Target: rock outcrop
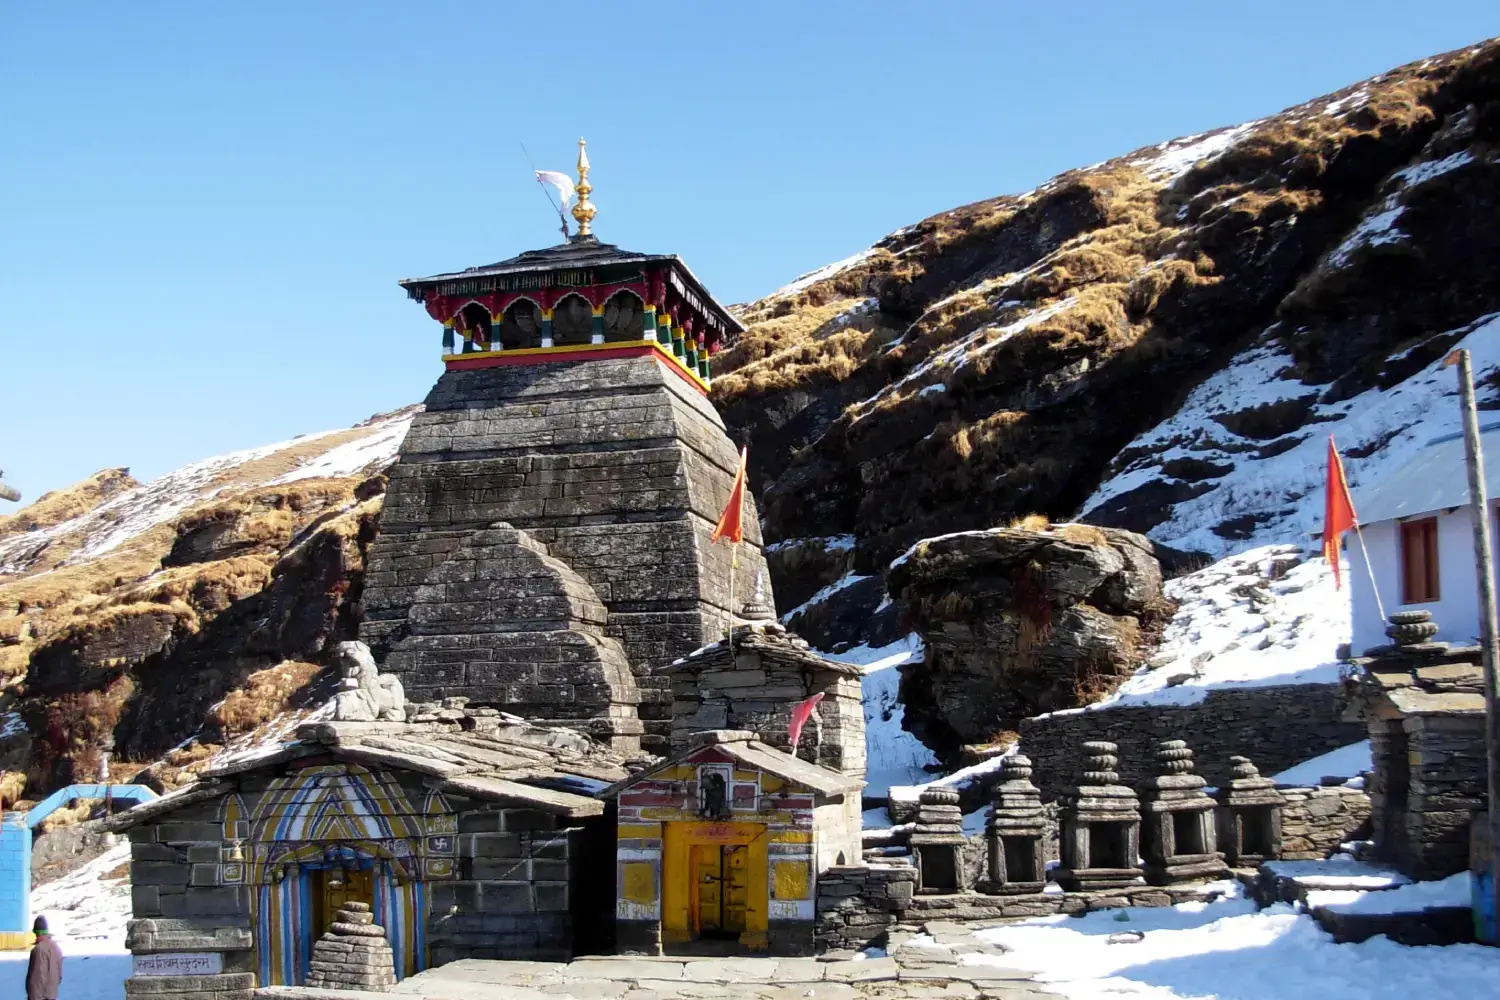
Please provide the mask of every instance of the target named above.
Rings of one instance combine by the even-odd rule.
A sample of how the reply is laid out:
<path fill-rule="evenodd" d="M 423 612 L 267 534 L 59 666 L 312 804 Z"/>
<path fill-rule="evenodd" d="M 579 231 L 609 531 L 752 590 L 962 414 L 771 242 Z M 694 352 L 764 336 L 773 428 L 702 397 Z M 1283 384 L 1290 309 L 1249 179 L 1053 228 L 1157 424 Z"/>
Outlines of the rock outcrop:
<path fill-rule="evenodd" d="M 1161 593 L 1162 576 L 1150 540 L 1130 532 L 1079 525 L 1056 525 L 1039 529 L 1005 528 L 943 536 L 921 543 L 892 565 L 886 580 L 892 594 L 907 601 L 910 620 L 926 640 L 926 661 L 903 669 L 902 694 L 907 728 L 936 750 L 956 751 L 960 745 L 987 741 L 1000 731 L 1014 731 L 1023 717 L 1087 704 L 1112 690 L 1144 659 L 1169 608 Z"/>

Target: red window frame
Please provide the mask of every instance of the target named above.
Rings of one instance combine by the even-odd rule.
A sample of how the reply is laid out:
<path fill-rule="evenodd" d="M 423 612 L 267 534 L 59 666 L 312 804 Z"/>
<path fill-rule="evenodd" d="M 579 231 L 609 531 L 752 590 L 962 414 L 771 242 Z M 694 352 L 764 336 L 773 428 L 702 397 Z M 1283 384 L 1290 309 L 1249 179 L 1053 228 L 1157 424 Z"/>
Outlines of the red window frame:
<path fill-rule="evenodd" d="M 1440 600 L 1439 571 L 1438 521 L 1435 516 L 1399 522 L 1400 561 L 1402 582 L 1402 599 L 1404 604 L 1432 603 Z"/>

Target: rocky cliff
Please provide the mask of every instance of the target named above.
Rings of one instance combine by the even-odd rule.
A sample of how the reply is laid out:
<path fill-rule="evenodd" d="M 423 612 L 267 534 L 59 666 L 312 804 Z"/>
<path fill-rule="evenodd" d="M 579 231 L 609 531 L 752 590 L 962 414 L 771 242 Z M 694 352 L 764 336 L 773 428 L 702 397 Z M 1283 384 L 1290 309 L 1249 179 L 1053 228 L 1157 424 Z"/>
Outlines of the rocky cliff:
<path fill-rule="evenodd" d="M 198 462 L 142 486 L 123 469 L 106 470 L 71 488 L 48 494 L 0 522 L 0 698 L 7 715 L 0 743 L 0 763 L 10 774 L 27 776 L 25 793 L 10 792 L 32 798 L 72 779 L 92 780 L 104 736 L 114 737 L 120 770 L 134 770 L 191 738 L 205 745 L 219 743 L 320 698 L 323 651 L 332 641 L 354 637 L 360 616 L 364 558 L 384 490 L 384 474 L 413 415 L 410 410 L 378 416 L 352 429 L 320 434 Z"/>
<path fill-rule="evenodd" d="M 1419 421 L 1414 412 L 1367 420 L 1378 395 L 1405 387 L 1500 306 L 1500 42 L 1489 42 L 1408 65 L 1261 120 L 1170 141 L 1053 178 L 1035 189 L 956 208 L 898 231 L 870 248 L 740 309 L 749 331 L 717 359 L 714 394 L 733 433 L 748 443 L 783 612 L 841 577 L 875 577 L 916 540 L 946 532 L 988 528 L 1030 512 L 1147 532 L 1156 540 L 1214 555 L 1291 536 L 1308 526 L 1298 510 L 1316 505 L 1323 434 L 1338 432 L 1356 484 L 1389 444 Z M 1492 362 L 1482 365 L 1484 405 L 1495 406 L 1500 379 Z"/>

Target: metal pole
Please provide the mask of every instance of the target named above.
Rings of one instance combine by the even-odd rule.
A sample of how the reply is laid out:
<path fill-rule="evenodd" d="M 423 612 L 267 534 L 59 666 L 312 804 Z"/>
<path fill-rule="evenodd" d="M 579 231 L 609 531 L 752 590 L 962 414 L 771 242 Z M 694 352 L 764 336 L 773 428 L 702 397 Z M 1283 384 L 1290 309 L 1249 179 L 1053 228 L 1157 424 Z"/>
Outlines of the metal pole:
<path fill-rule="evenodd" d="M 1490 869 L 1492 910 L 1496 939 L 1493 943 L 1500 944 L 1500 707 L 1496 707 L 1500 694 L 1497 683 L 1497 622 L 1489 513 L 1478 419 L 1473 383 L 1470 351 L 1462 349 L 1449 356 L 1449 363 L 1457 359 L 1463 418 L 1467 470 L 1470 493 L 1478 590 L 1485 703 L 1488 786 L 1488 824 L 1491 850 Z"/>

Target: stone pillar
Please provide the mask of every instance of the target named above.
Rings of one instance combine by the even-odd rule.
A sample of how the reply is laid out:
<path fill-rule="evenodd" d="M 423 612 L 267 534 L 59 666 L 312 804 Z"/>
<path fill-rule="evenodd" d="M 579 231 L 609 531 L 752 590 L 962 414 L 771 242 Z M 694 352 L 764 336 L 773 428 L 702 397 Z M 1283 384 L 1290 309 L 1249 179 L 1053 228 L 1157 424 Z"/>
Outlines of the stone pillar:
<path fill-rule="evenodd" d="M 681 359 L 685 357 L 685 344 L 683 327 L 678 322 L 674 320 L 671 331 L 673 353 L 676 358 Z"/>
<path fill-rule="evenodd" d="M 643 315 L 641 339 L 648 341 L 655 341 L 658 336 L 656 309 L 654 305 L 647 304 L 643 308 Z"/>
<path fill-rule="evenodd" d="M 920 795 L 917 822 L 909 840 L 918 874 L 918 891 L 926 893 L 952 893 L 966 890 L 964 848 L 967 842 L 963 832 L 963 817 L 957 791 L 946 787 L 928 787 Z"/>
<path fill-rule="evenodd" d="M 657 315 L 657 329 L 656 334 L 658 343 L 665 349 L 670 351 L 673 345 L 672 322 L 669 314 L 664 307 Z"/>
<path fill-rule="evenodd" d="M 1233 775 L 1228 784 L 1219 788 L 1215 797 L 1219 806 L 1217 818 L 1219 847 L 1230 867 L 1254 867 L 1266 861 L 1279 858 L 1281 853 L 1281 810 L 1285 800 L 1271 779 L 1261 776 L 1252 761 L 1242 756 L 1230 757 Z"/>
<path fill-rule="evenodd" d="M 1156 757 L 1159 773 L 1144 784 L 1140 794 L 1143 808 L 1142 847 L 1147 881 L 1156 885 L 1221 876 L 1226 870 L 1222 855 L 1217 853 L 1214 818 L 1215 802 L 1205 793 L 1206 780 L 1194 772 L 1193 753 L 1181 739 L 1160 742 Z"/>
<path fill-rule="evenodd" d="M 987 894 L 1007 895 L 1040 892 L 1045 887 L 1045 837 L 1047 825 L 1039 789 L 1031 782 L 1032 767 L 1030 759 L 1017 753 L 1002 760 L 999 782 L 992 792 L 992 802 L 986 821 L 988 853 L 987 876 L 976 888 Z"/>
<path fill-rule="evenodd" d="M 543 309 L 541 312 L 541 321 L 540 346 L 545 348 L 554 346 L 552 321 L 554 312 L 550 309 Z"/>
<path fill-rule="evenodd" d="M 452 321 L 448 320 L 443 323 L 442 346 L 445 354 L 452 354 L 455 346 L 455 340 Z"/>
<path fill-rule="evenodd" d="M 314 944 L 306 986 L 313 987 L 386 992 L 395 985 L 394 960 L 392 948 L 386 938 L 384 929 L 375 924 L 368 903 L 348 902 L 339 910 L 329 931 Z"/>
<path fill-rule="evenodd" d="M 1116 743 L 1084 742 L 1085 766 L 1079 784 L 1063 789 L 1058 797 L 1061 863 L 1052 876 L 1067 891 L 1128 887 L 1143 883 L 1143 873 L 1139 865 L 1140 814 L 1136 791 L 1118 783 Z"/>

